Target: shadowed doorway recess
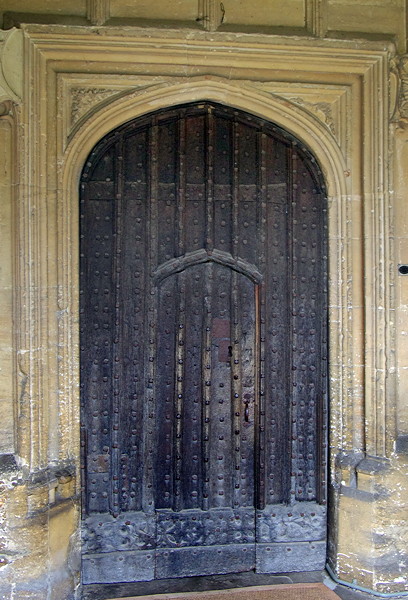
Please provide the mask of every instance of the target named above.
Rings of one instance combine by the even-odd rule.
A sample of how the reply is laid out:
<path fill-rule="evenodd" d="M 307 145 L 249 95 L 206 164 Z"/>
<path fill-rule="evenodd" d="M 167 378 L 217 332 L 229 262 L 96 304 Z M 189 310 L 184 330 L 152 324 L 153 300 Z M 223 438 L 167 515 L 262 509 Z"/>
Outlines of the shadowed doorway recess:
<path fill-rule="evenodd" d="M 321 172 L 307 148 L 280 128 L 252 115 L 210 102 L 200 102 L 153 113 L 121 126 L 102 139 L 88 158 L 81 177 L 81 417 L 83 460 L 83 583 L 136 581 L 255 570 L 260 573 L 316 570 L 324 567 L 326 528 L 327 304 L 326 197 Z"/>

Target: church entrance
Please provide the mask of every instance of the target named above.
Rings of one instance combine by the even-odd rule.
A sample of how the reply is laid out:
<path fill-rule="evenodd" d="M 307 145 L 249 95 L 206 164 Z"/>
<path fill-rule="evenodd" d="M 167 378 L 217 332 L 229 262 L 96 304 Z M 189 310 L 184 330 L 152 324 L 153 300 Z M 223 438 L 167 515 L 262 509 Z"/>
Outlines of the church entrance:
<path fill-rule="evenodd" d="M 322 176 L 313 157 L 303 145 L 277 126 L 249 114 L 211 102 L 200 102 L 155 112 L 121 126 L 103 138 L 90 155 L 81 175 L 81 309 L 81 397 L 83 533 L 83 583 L 134 581 L 254 570 L 264 573 L 323 569 L 326 551 L 327 326 L 327 252 L 326 197 Z"/>

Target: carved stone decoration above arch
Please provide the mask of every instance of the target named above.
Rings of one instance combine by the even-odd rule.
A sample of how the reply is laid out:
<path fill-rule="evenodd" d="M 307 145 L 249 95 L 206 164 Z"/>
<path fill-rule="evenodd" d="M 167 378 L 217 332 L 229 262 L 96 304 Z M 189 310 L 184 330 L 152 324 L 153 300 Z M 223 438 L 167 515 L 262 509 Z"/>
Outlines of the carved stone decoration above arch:
<path fill-rule="evenodd" d="M 147 77 L 141 76 L 136 79 L 132 89 L 109 96 L 107 101 L 96 102 L 92 109 L 88 109 L 64 139 L 68 151 L 75 139 L 85 137 L 87 144 L 92 137 L 99 141 L 102 131 L 106 132 L 141 114 L 167 106 L 186 103 L 205 98 L 227 104 L 270 120 L 285 127 L 307 145 L 313 148 L 324 171 L 331 169 L 327 163 L 327 146 L 331 146 L 335 163 L 336 181 L 328 182 L 329 193 L 339 197 L 347 193 L 348 182 L 343 181 L 345 172 L 348 168 L 348 158 L 328 127 L 311 112 L 279 95 L 265 90 L 262 82 L 245 80 L 226 79 L 221 77 L 205 75 L 190 78 L 171 76 L 165 78 Z M 347 116 L 342 114 L 340 119 L 344 129 Z M 107 75 L 104 86 L 114 88 L 113 83 L 109 84 Z M 281 88 L 288 92 L 295 93 L 289 88 Z"/>
<path fill-rule="evenodd" d="M 128 96 L 138 97 L 154 86 L 167 88 L 182 83 L 185 78 L 175 77 L 146 76 L 142 75 L 130 77 L 122 75 L 99 75 L 95 81 L 89 77 L 61 74 L 60 79 L 60 89 L 62 94 L 69 99 L 67 112 L 65 104 L 64 132 L 65 145 L 84 121 L 103 108 Z M 257 93 L 261 92 L 266 97 L 272 96 L 277 100 L 294 105 L 318 121 L 336 141 L 344 158 L 349 152 L 350 135 L 349 128 L 350 122 L 347 118 L 350 109 L 351 93 L 349 86 L 331 85 L 322 86 L 309 84 L 298 84 L 290 82 L 271 82 L 231 80 L 227 83 L 240 89 L 245 88 Z"/>
<path fill-rule="evenodd" d="M 73 126 L 80 120 L 82 116 L 107 99 L 117 95 L 114 90 L 96 87 L 88 88 L 83 88 L 79 87 L 77 88 L 72 88 L 71 93 L 71 122 Z"/>
<path fill-rule="evenodd" d="M 75 75 L 59 74 L 59 88 L 61 96 L 67 98 L 68 102 L 64 105 L 63 118 L 64 140 L 67 141 L 83 120 L 88 117 L 95 111 L 129 93 L 143 90 L 159 83 L 162 79 L 154 76 L 139 76 L 135 77 L 121 76 L 108 76 L 98 75 L 96 79 L 86 77 L 86 80 L 79 75 Z"/>
<path fill-rule="evenodd" d="M 175 86 L 179 89 L 186 83 L 185 77 L 171 76 L 166 77 L 139 75 L 135 76 L 115 75 L 100 75 L 96 76 L 58 74 L 60 95 L 70 100 L 61 105 L 62 113 L 64 149 L 68 145 L 71 139 L 82 125 L 96 114 L 113 105 L 120 107 L 123 101 L 127 102 L 137 98 L 139 103 L 142 98 L 148 98 L 152 90 L 163 91 L 168 90 Z M 352 137 L 350 129 L 350 121 L 347 117 L 350 109 L 351 93 L 349 86 L 343 85 L 328 85 L 298 84 L 291 82 L 282 82 L 266 83 L 261 81 L 237 80 L 229 79 L 227 84 L 241 94 L 244 88 L 249 93 L 263 96 L 267 102 L 272 98 L 288 110 L 294 108 L 298 114 L 303 113 L 305 119 L 313 118 L 319 128 L 323 127 L 338 147 L 343 160 L 347 157 Z M 200 89 L 205 82 L 213 81 L 216 88 L 225 86 L 225 79 L 213 76 L 190 78 L 190 85 L 193 80 Z M 217 99 L 222 102 L 222 98 Z"/>
<path fill-rule="evenodd" d="M 346 156 L 348 151 L 347 142 L 349 138 L 348 133 L 348 122 L 344 117 L 350 112 L 351 92 L 349 86 L 333 85 L 326 85 L 323 89 L 321 85 L 301 85 L 296 83 L 284 82 L 268 83 L 260 82 L 251 84 L 257 88 L 286 100 L 296 105 L 301 107 L 320 121 L 330 132 L 336 140 L 341 149 L 344 156 Z"/>

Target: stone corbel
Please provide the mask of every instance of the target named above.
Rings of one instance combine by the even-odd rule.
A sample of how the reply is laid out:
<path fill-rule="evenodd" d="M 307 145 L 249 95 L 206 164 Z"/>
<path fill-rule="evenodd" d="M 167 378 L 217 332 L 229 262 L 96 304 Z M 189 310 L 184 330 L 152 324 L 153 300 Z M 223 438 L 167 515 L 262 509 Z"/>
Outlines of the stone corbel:
<path fill-rule="evenodd" d="M 0 119 L 12 115 L 13 111 L 12 105 L 13 107 L 12 101 L 3 99 L 2 102 L 0 99 Z"/>
<path fill-rule="evenodd" d="M 216 31 L 223 22 L 225 17 L 225 9 L 223 3 L 219 0 L 198 0 L 198 16 L 197 21 L 202 23 L 203 27 L 208 31 Z"/>
<path fill-rule="evenodd" d="M 27 513 L 29 517 L 45 511 L 52 506 L 61 504 L 68 500 L 73 501 L 76 497 L 76 469 L 75 465 L 67 461 L 60 464 L 52 465 L 46 468 L 33 473 L 24 484 L 28 486 Z"/>
<path fill-rule="evenodd" d="M 0 30 L 0 104 L 10 100 L 17 103 L 21 102 L 23 90 L 23 32 L 17 29 L 13 29 L 9 31 L 4 31 Z"/>
<path fill-rule="evenodd" d="M 383 457 L 366 456 L 362 451 L 352 451 L 350 452 L 341 452 L 336 458 L 336 480 L 337 478 L 336 486 L 342 495 L 361 499 L 374 501 L 384 494 L 384 490 L 381 485 L 381 479 L 383 475 L 389 467 L 389 461 Z"/>
<path fill-rule="evenodd" d="M 381 485 L 381 481 L 384 474 L 386 473 L 390 466 L 389 460 L 383 457 L 366 456 L 356 467 L 357 485 L 358 490 L 372 495 L 376 499 L 387 495 L 388 493 L 385 487 Z"/>
<path fill-rule="evenodd" d="M 356 467 L 364 459 L 364 452 L 356 450 L 347 452 L 343 451 L 338 454 L 336 458 L 336 482 L 338 489 L 346 487 L 351 488 L 357 488 L 357 480 Z"/>
<path fill-rule="evenodd" d="M 110 0 L 87 0 L 87 17 L 92 25 L 100 26 L 106 23 L 109 18 L 110 14 Z"/>
<path fill-rule="evenodd" d="M 323 37 L 326 35 L 328 27 L 327 20 L 327 0 L 306 0 L 306 28 L 309 33 L 317 37 Z"/>

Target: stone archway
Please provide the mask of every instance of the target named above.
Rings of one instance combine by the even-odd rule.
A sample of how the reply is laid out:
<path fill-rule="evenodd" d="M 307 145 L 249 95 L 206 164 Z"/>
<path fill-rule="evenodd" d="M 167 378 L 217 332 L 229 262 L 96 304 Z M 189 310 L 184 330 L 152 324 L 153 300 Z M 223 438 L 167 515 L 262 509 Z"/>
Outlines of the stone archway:
<path fill-rule="evenodd" d="M 49 538 L 56 547 L 54 535 L 63 516 L 68 525 L 54 558 L 47 581 L 54 576 L 72 586 L 73 572 L 67 557 L 78 556 L 79 546 L 67 539 L 78 532 L 77 503 L 79 457 L 78 330 L 78 181 L 88 154 L 103 136 L 127 121 L 157 109 L 200 100 L 214 101 L 241 109 L 285 128 L 310 149 L 320 163 L 328 189 L 329 281 L 331 436 L 330 487 L 334 497 L 329 560 L 337 575 L 360 581 L 368 587 L 377 586 L 369 550 L 364 560 L 357 556 L 352 566 L 344 561 L 352 543 L 347 535 L 348 509 L 344 488 L 351 496 L 356 486 L 356 464 L 366 453 L 381 458 L 392 450 L 395 433 L 389 418 L 394 406 L 387 407 L 387 390 L 393 381 L 383 349 L 389 346 L 393 327 L 387 317 L 391 303 L 388 180 L 387 77 L 388 50 L 372 43 L 358 49 L 333 40 L 316 47 L 313 40 L 286 41 L 258 35 L 255 43 L 221 34 L 210 40 L 199 33 L 186 40 L 180 33 L 174 39 L 160 32 L 127 31 L 125 38 L 116 29 L 86 31 L 26 26 L 24 32 L 26 61 L 25 97 L 20 116 L 25 138 L 19 149 L 19 185 L 16 189 L 16 269 L 15 274 L 18 372 L 16 386 L 22 389 L 18 406 L 18 455 L 36 482 L 24 481 L 30 512 L 47 509 L 47 530 L 41 522 L 42 552 Z M 352 514 L 357 523 L 365 513 L 367 497 L 356 491 Z M 370 462 L 361 480 L 367 490 L 379 475 Z M 370 505 L 376 515 L 377 501 L 373 494 Z"/>

